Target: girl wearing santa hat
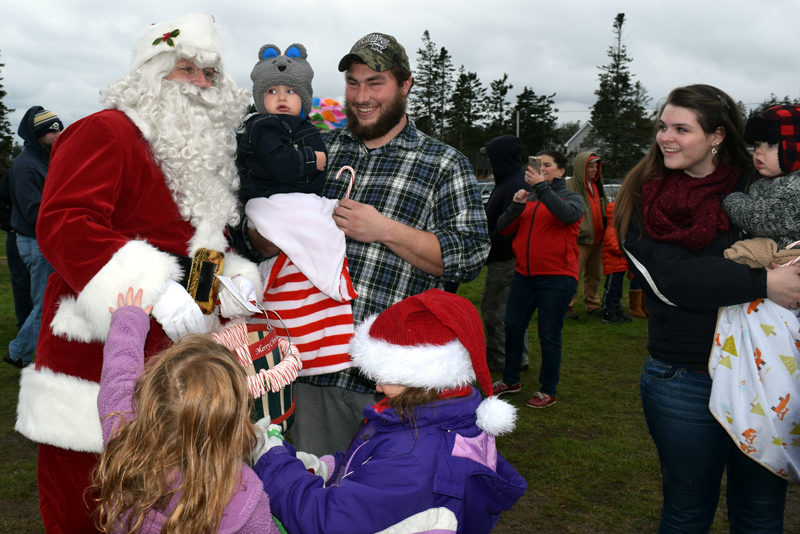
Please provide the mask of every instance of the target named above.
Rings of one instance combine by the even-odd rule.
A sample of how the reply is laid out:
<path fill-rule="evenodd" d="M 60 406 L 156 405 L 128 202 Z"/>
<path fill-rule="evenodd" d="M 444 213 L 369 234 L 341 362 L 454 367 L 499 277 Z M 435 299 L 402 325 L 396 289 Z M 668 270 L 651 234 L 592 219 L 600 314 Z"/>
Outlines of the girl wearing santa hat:
<path fill-rule="evenodd" d="M 468 299 L 436 289 L 405 299 L 359 325 L 350 349 L 355 365 L 376 382 L 386 398 L 364 410 L 365 422 L 346 451 L 319 458 L 293 449 L 270 426 L 268 437 L 253 455 L 260 458 L 254 467 L 270 497 L 272 511 L 292 534 L 330 532 L 439 532 L 444 533 L 489 532 L 495 525 L 501 512 L 510 508 L 523 494 L 528 484 L 496 450 L 495 436 L 513 430 L 516 414 L 512 405 L 491 396 L 485 400 L 471 383 L 475 380 L 483 391 L 491 394 L 492 385 L 485 357 L 485 345 L 480 315 Z"/>

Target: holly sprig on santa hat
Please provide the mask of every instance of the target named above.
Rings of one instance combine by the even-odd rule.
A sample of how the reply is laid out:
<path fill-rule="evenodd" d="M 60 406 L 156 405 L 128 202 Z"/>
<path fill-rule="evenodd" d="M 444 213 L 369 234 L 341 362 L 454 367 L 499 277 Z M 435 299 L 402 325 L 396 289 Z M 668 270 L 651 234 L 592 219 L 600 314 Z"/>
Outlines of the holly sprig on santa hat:
<path fill-rule="evenodd" d="M 180 30 L 176 28 L 170 32 L 164 33 L 162 36 L 155 39 L 151 45 L 156 46 L 165 41 L 168 46 L 173 47 L 174 43 L 173 39 L 177 37 L 180 33 Z"/>

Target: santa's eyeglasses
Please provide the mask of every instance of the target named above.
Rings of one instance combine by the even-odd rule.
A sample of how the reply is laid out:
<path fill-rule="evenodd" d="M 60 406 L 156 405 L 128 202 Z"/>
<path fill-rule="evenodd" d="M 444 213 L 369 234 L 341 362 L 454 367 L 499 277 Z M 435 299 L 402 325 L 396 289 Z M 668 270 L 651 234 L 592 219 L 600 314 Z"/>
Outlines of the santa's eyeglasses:
<path fill-rule="evenodd" d="M 179 71 L 187 77 L 187 78 L 192 79 L 196 78 L 201 72 L 204 78 L 210 82 L 216 81 L 219 75 L 219 69 L 209 67 L 205 68 L 200 68 L 191 63 L 185 63 L 183 64 L 176 64 L 175 69 Z"/>

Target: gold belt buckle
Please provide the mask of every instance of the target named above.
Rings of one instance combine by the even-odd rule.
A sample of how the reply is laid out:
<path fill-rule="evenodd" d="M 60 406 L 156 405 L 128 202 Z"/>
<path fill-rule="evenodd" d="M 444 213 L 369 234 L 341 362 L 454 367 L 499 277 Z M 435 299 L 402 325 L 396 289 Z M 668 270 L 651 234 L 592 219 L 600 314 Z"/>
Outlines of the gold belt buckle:
<path fill-rule="evenodd" d="M 204 314 L 211 314 L 214 310 L 220 281 L 215 276 L 222 273 L 225 253 L 205 248 L 200 248 L 195 252 L 187 282 L 187 291 L 194 299 Z"/>

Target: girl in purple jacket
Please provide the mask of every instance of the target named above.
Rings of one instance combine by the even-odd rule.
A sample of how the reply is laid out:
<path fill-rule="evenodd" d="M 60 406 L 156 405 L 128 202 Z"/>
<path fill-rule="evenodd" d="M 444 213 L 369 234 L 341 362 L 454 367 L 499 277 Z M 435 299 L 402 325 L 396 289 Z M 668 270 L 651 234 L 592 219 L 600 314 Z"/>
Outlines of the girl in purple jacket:
<path fill-rule="evenodd" d="M 92 495 L 99 499 L 97 525 L 102 532 L 165 533 L 169 532 L 278 534 L 278 529 L 271 515 L 268 497 L 255 473 L 244 463 L 256 441 L 256 431 L 250 421 L 250 403 L 245 374 L 234 355 L 205 335 L 190 335 L 145 362 L 143 347 L 149 330 L 151 305 L 142 310 L 142 289 L 135 294 L 130 287 L 125 296 L 120 293 L 104 349 L 104 357 L 98 400 L 105 450 L 93 475 Z"/>
<path fill-rule="evenodd" d="M 494 436 L 514 429 L 515 408 L 494 397 L 482 400 L 480 392 L 470 384 L 476 380 L 485 393 L 491 390 L 481 318 L 474 306 L 463 297 L 433 289 L 405 299 L 358 326 L 350 348 L 355 365 L 377 383 L 377 389 L 386 395 L 380 403 L 364 408 L 365 422 L 346 451 L 319 458 L 299 451 L 279 440 L 266 440 L 265 451 L 254 467 L 270 497 L 272 509 L 290 533 L 365 533 L 384 532 L 486 533 L 494 527 L 501 512 L 510 508 L 523 494 L 528 484 L 497 451 Z"/>

